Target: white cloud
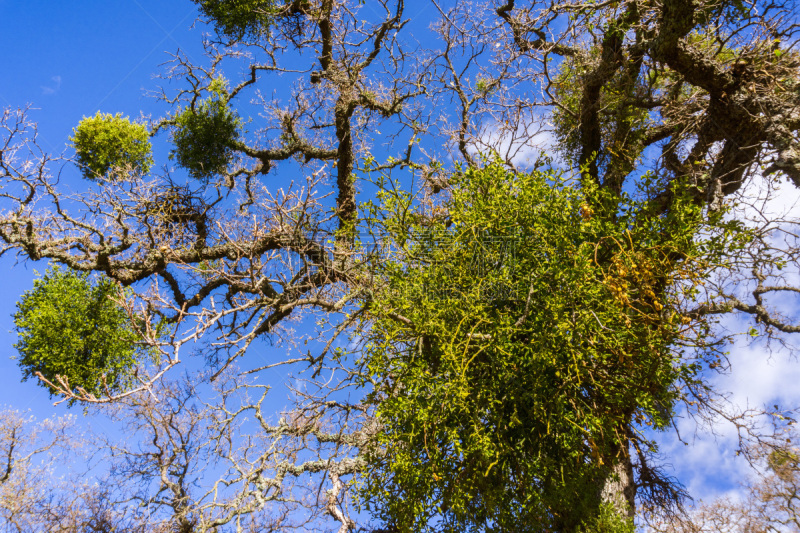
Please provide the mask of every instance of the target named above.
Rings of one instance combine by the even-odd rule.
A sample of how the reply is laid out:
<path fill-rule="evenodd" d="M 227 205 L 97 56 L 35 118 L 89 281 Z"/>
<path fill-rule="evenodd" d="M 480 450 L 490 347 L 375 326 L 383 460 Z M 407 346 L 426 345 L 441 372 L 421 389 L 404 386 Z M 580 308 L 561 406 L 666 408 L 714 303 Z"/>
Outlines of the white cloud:
<path fill-rule="evenodd" d="M 787 181 L 764 176 L 757 174 L 750 179 L 737 196 L 738 200 L 738 205 L 735 209 L 736 216 L 755 221 L 763 221 L 767 219 L 785 219 L 797 210 L 800 200 L 800 190 Z"/>
<path fill-rule="evenodd" d="M 674 474 L 683 483 L 694 498 L 708 502 L 720 496 L 725 496 L 735 499 L 743 498 L 746 493 L 742 486 L 755 472 L 738 450 L 740 446 L 736 426 L 718 416 L 713 426 L 713 433 L 707 429 L 699 428 L 693 420 L 686 418 L 676 420 L 683 442 L 672 431 L 658 436 L 660 449 L 672 464 Z M 731 411 L 771 409 L 775 403 L 783 409 L 800 406 L 800 367 L 793 353 L 783 348 L 767 352 L 762 343 L 751 344 L 737 343 L 730 352 L 731 374 L 717 376 L 710 382 L 716 391 L 727 393 Z M 768 422 L 765 418 L 752 420 L 763 427 Z"/>
<path fill-rule="evenodd" d="M 50 78 L 53 83 L 51 86 L 40 86 L 41 90 L 42 90 L 42 94 L 47 95 L 51 95 L 56 94 L 59 90 L 61 86 L 62 80 L 61 76 L 57 75 Z"/>
<path fill-rule="evenodd" d="M 743 498 L 746 493 L 741 486 L 754 473 L 742 454 L 737 453 L 740 446 L 736 427 L 719 416 L 711 431 L 700 428 L 689 418 L 676 419 L 676 424 L 687 445 L 680 441 L 673 432 L 659 435 L 660 449 L 673 465 L 675 474 L 685 485 L 695 499 L 709 501 L 720 496 L 728 496 L 734 499 Z M 795 351 L 778 343 L 767 344 L 763 339 L 753 339 L 747 335 L 741 335 L 729 349 L 730 373 L 716 375 L 710 378 L 710 384 L 714 390 L 725 395 L 732 411 L 773 409 L 776 404 L 783 410 L 800 409 L 800 365 Z M 778 221 L 773 227 L 787 229 L 791 218 L 796 218 L 800 204 L 800 190 L 786 183 L 778 183 L 773 179 L 755 176 L 741 192 L 734 216 L 760 226 L 768 221 Z M 771 309 L 790 317 L 797 317 L 797 298 L 792 296 L 772 297 L 767 301 Z M 746 332 L 753 324 L 749 316 L 728 316 L 721 325 L 730 331 Z M 782 273 L 785 281 L 800 284 L 797 265 L 789 265 Z M 777 244 L 786 234 L 775 230 L 770 237 Z M 769 421 L 763 417 L 753 421 L 763 428 Z"/>
<path fill-rule="evenodd" d="M 557 143 L 550 124 L 546 117 L 538 117 L 538 119 L 526 121 L 516 126 L 493 122 L 483 127 L 477 139 L 469 146 L 468 150 L 471 155 L 477 155 L 478 153 L 489 154 L 494 151 L 514 165 L 523 169 L 532 166 L 544 155 L 551 157 L 554 166 L 559 167 L 564 165 L 556 150 Z"/>

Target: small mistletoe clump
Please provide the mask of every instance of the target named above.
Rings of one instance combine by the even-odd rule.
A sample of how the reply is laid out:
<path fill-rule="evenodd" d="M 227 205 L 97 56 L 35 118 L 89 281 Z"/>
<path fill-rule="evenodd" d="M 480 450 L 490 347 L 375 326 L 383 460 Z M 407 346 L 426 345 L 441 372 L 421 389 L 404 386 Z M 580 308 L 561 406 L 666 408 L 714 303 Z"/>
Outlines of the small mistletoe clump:
<path fill-rule="evenodd" d="M 224 172 L 233 156 L 233 147 L 238 138 L 240 121 L 238 115 L 229 108 L 225 90 L 212 88 L 212 96 L 195 106 L 186 108 L 176 115 L 173 139 L 175 148 L 169 157 L 177 159 L 179 165 L 188 170 L 193 178 L 206 182 L 213 176 Z"/>

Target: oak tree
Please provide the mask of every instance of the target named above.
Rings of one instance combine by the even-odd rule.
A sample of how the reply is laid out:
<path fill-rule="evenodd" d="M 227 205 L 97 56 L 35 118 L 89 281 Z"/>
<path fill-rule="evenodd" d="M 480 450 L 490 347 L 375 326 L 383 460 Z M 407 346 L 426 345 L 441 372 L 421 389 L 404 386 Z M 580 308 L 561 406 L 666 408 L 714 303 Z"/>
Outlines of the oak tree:
<path fill-rule="evenodd" d="M 217 378 L 238 359 L 253 371 L 305 372 L 303 386 L 291 385 L 295 402 L 284 424 L 263 423 L 265 440 L 278 443 L 287 435 L 320 443 L 320 460 L 304 468 L 300 451 L 249 473 L 263 501 L 294 472 L 329 487 L 323 498 L 301 502 L 334 518 L 343 532 L 358 526 L 347 485 L 371 464 L 406 474 L 431 470 L 425 484 L 398 478 L 416 517 L 440 513 L 443 523 L 488 530 L 515 517 L 512 504 L 523 500 L 528 526 L 573 531 L 582 525 L 566 515 L 563 504 L 589 494 L 587 519 L 629 520 L 638 503 L 669 510 L 681 493 L 653 464 L 647 423 L 666 428 L 676 410 L 711 406 L 707 369 L 724 368 L 725 331 L 715 327 L 715 316 L 734 313 L 750 315 L 756 335 L 781 337 L 800 328 L 770 305 L 776 296 L 799 293 L 790 276 L 797 266 L 796 219 L 745 209 L 747 187 L 759 182 L 800 184 L 797 25 L 791 2 L 762 0 L 668 0 L 432 3 L 433 22 L 415 20 L 403 1 L 294 0 L 196 2 L 216 33 L 205 41 L 207 57 L 200 63 L 178 52 L 164 76 L 182 83 L 159 94 L 170 109 L 145 127 L 153 141 L 164 135 L 185 175 L 164 171 L 139 172 L 143 165 L 106 158 L 114 178 L 91 183 L 77 196 L 61 188 L 52 170 L 60 161 L 36 148 L 35 129 L 23 111 L 4 111 L 0 166 L 4 201 L 0 232 L 3 249 L 33 260 L 48 259 L 78 272 L 95 272 L 134 291 L 118 304 L 155 355 L 125 391 L 89 392 L 55 384 L 64 397 L 93 404 L 123 401 L 149 389 L 196 346 Z M 494 307 L 481 298 L 482 285 L 463 277 L 470 247 L 484 246 L 468 229 L 508 231 L 508 225 L 544 231 L 548 240 L 523 239 L 519 263 L 498 262 L 489 277 L 529 295 L 528 274 L 536 271 L 556 285 L 531 291 L 530 303 Z M 375 229 L 390 224 L 456 235 L 457 247 L 435 269 L 411 256 L 392 269 Z M 417 416 L 458 446 L 393 464 L 392 450 L 401 450 L 407 423 Z M 406 292 L 427 279 L 467 302 L 436 310 L 429 300 L 382 292 L 395 286 Z M 287 347 L 285 359 L 258 365 L 246 355 L 264 339 Z M 475 386 L 477 395 L 431 412 L 419 406 Z M 463 381 L 425 379 L 453 374 L 458 353 L 486 356 L 463 368 Z M 377 499 L 388 527 L 406 526 L 395 502 Z M 543 151 L 558 156 L 532 173 L 523 156 L 536 162 Z M 413 348 L 425 355 L 410 366 L 419 379 L 403 383 Z M 481 170 L 481 154 L 500 160 L 505 170 Z M 560 211 L 536 222 L 536 201 Z M 490 378 L 505 352 L 516 367 L 500 368 L 497 383 Z M 704 342 L 681 346 L 683 328 Z M 404 387 L 417 383 L 423 392 L 403 399 Z M 298 322 L 316 328 L 313 335 L 291 330 Z M 543 326 L 551 318 L 568 328 L 549 330 Z M 512 371 L 523 376 L 516 385 L 506 382 Z M 429 451 L 415 439 L 409 451 Z M 460 475 L 476 484 L 459 489 Z M 534 353 L 550 354 L 534 366 Z M 363 344 L 374 333 L 380 345 Z M 556 177 L 572 176 L 569 188 Z"/>

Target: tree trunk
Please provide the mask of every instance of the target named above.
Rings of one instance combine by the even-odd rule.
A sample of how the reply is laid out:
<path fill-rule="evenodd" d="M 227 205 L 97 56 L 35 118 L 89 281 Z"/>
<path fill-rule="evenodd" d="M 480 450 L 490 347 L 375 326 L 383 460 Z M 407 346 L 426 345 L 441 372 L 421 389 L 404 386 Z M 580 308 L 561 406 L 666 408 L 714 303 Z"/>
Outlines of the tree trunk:
<path fill-rule="evenodd" d="M 618 455 L 608 475 L 604 481 L 600 496 L 601 503 L 607 504 L 611 504 L 619 516 L 626 518 L 633 518 L 635 511 L 635 504 L 636 488 L 634 479 L 633 466 L 627 447 L 625 445 Z"/>

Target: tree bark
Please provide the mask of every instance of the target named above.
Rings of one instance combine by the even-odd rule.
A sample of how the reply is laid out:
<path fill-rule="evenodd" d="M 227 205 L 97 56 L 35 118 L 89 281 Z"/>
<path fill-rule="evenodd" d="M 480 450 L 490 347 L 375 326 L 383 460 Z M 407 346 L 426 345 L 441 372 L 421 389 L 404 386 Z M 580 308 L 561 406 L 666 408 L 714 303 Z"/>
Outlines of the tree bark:
<path fill-rule="evenodd" d="M 626 446 L 621 451 L 613 464 L 608 475 L 603 482 L 600 495 L 600 501 L 604 504 L 610 504 L 620 517 L 633 519 L 635 511 L 635 505 L 636 487 L 634 477 L 632 460 Z"/>

